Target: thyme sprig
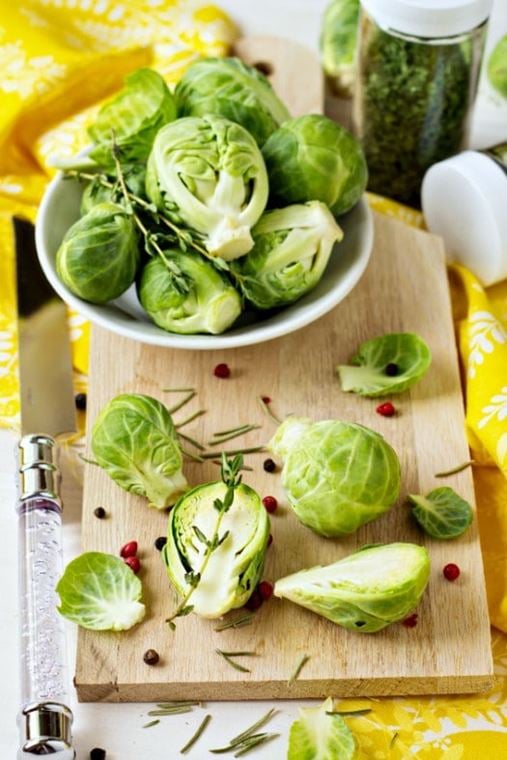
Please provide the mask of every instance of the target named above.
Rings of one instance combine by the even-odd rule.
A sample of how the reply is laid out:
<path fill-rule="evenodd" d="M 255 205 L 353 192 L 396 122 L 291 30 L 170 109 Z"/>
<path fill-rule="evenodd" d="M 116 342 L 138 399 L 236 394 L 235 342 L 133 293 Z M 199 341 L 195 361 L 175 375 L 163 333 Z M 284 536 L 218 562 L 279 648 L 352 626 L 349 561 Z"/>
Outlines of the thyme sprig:
<path fill-rule="evenodd" d="M 175 629 L 175 619 L 189 614 L 193 609 L 193 605 L 189 604 L 190 599 L 198 586 L 213 553 L 223 542 L 228 535 L 227 531 L 220 537 L 220 529 L 224 517 L 233 504 L 236 490 L 242 482 L 242 477 L 239 473 L 243 465 L 243 456 L 239 453 L 229 460 L 225 453 L 222 453 L 221 478 L 227 489 L 223 499 L 215 498 L 214 507 L 218 513 L 216 524 L 212 537 L 208 539 L 197 526 L 194 526 L 194 533 L 205 548 L 203 559 L 199 572 L 190 571 L 186 574 L 185 578 L 190 587 L 172 615 L 166 620 L 171 630 Z"/>

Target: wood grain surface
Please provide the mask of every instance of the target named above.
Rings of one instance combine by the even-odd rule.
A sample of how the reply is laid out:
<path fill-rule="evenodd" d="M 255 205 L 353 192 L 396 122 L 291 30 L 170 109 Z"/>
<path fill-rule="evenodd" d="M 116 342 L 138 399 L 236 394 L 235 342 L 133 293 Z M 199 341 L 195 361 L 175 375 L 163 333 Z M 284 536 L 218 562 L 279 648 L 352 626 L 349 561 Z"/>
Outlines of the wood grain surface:
<path fill-rule="evenodd" d="M 196 386 L 199 396 L 175 416 L 180 419 L 201 406 L 209 412 L 188 426 L 188 434 L 207 442 L 214 431 L 250 422 L 263 427 L 236 441 L 246 446 L 266 443 L 276 427 L 260 411 L 255 396 L 269 394 L 280 417 L 292 412 L 317 419 L 338 418 L 362 423 L 382 433 L 400 455 L 403 477 L 400 502 L 387 514 L 344 540 L 324 540 L 300 524 L 285 501 L 278 475 L 263 472 L 261 453 L 246 458 L 254 470 L 244 478 L 262 494 L 274 494 L 282 505 L 272 518 L 273 544 L 269 550 L 264 576 L 271 581 L 302 568 L 332 562 L 365 543 L 407 540 L 426 544 L 433 565 L 429 587 L 419 608 L 419 626 L 410 630 L 397 623 L 374 635 L 351 633 L 289 602 L 272 599 L 260 609 L 253 624 L 235 631 L 215 632 L 216 623 L 191 616 L 180 620 L 173 634 L 163 622 L 176 603 L 154 540 L 166 531 L 167 516 L 147 507 L 143 500 L 126 494 L 97 467 L 87 466 L 83 510 L 83 548 L 117 553 L 122 543 L 135 538 L 139 543 L 148 618 L 131 632 L 116 634 L 79 631 L 76 685 L 80 700 L 128 701 L 191 698 L 216 700 L 397 694 L 418 694 L 480 691 L 490 686 L 492 677 L 489 630 L 481 556 L 476 522 L 462 538 L 447 543 L 427 539 L 415 528 L 404 502 L 407 492 L 422 493 L 446 483 L 474 503 L 471 470 L 441 480 L 434 473 L 451 468 L 469 457 L 464 431 L 464 416 L 443 252 L 440 240 L 380 215 L 375 220 L 376 241 L 371 263 L 359 286 L 333 312 L 303 330 L 266 344 L 224 352 L 189 352 L 159 349 L 122 339 L 98 329 L 93 330 L 88 425 L 105 402 L 119 392 L 144 392 L 171 404 L 175 399 L 162 391 L 163 387 Z M 345 362 L 361 341 L 389 331 L 417 331 L 430 345 L 434 361 L 428 375 L 410 391 L 394 399 L 400 414 L 392 419 L 375 414 L 376 402 L 340 392 L 334 365 Z M 214 650 L 256 650 L 249 675 L 232 670 Z M 217 478 L 218 467 L 210 462 L 185 466 L 191 484 Z M 443 578 L 442 567 L 452 560 L 463 570 L 459 581 L 451 584 Z M 303 653 L 311 658 L 296 682 L 288 687 L 288 677 Z M 225 360 L 233 372 L 227 381 L 213 377 L 213 366 Z M 162 654 L 157 667 L 145 666 L 141 655 L 150 647 Z M 92 514 L 97 505 L 105 505 L 110 517 L 99 521 Z"/>

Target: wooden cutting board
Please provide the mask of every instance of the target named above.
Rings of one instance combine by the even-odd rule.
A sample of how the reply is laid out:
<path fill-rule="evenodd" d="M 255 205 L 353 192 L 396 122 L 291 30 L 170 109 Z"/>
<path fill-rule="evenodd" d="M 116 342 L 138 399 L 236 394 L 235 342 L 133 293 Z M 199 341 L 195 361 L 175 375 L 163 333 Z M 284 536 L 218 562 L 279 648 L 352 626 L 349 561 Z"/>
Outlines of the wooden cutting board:
<path fill-rule="evenodd" d="M 398 623 L 377 634 L 351 633 L 289 602 L 272 599 L 259 610 L 252 625 L 237 630 L 215 631 L 216 623 L 191 616 L 179 620 L 174 633 L 163 623 L 176 601 L 154 541 L 166 532 L 167 515 L 148 508 L 143 500 L 123 492 L 98 467 L 86 466 L 83 513 L 83 549 L 117 553 L 122 544 L 135 538 L 139 543 L 147 618 L 139 627 L 122 634 L 79 631 L 75 685 L 81 701 L 150 701 L 193 698 L 223 700 L 478 692 L 492 686 L 492 669 L 489 627 L 481 554 L 476 520 L 466 535 L 454 541 L 440 542 L 425 538 L 413 524 L 404 500 L 407 493 L 424 493 L 437 486 L 450 485 L 474 504 L 473 484 L 470 469 L 443 480 L 434 476 L 468 459 L 463 406 L 442 242 L 434 237 L 386 217 L 375 216 L 375 246 L 370 264 L 360 284 L 335 310 L 307 328 L 270 343 L 224 352 L 189 352 L 149 347 L 95 328 L 92 335 L 88 429 L 102 406 L 118 392 L 146 393 L 173 405 L 174 396 L 163 393 L 163 387 L 196 387 L 199 396 L 175 417 L 181 419 L 202 406 L 209 412 L 184 429 L 190 435 L 207 442 L 214 431 L 250 422 L 263 426 L 232 445 L 254 446 L 267 442 L 276 428 L 260 411 L 255 397 L 268 394 L 279 417 L 292 412 L 317 419 L 336 418 L 358 422 L 381 432 L 399 453 L 403 472 L 402 497 L 388 514 L 359 530 L 356 535 L 340 540 L 322 539 L 300 524 L 285 501 L 278 474 L 264 473 L 261 453 L 246 458 L 255 471 L 245 473 L 245 480 L 262 494 L 274 494 L 282 504 L 272 519 L 273 544 L 268 551 L 264 577 L 272 581 L 300 569 L 337 560 L 365 543 L 412 541 L 426 544 L 433 565 L 429 587 L 418 609 L 420 623 L 411 630 Z M 392 419 L 375 414 L 377 402 L 341 392 L 334 367 L 345 362 L 363 340 L 392 331 L 416 331 L 430 344 L 434 361 L 428 375 L 412 390 L 394 399 L 399 413 Z M 277 55 L 275 78 L 284 61 L 314 75 L 304 82 L 307 89 L 318 74 L 313 58 L 304 59 L 304 49 L 281 49 L 272 42 L 242 49 L 244 59 L 274 64 L 270 54 Z M 251 674 L 236 672 L 216 653 L 214 649 L 255 651 L 259 655 L 250 661 Z M 189 463 L 184 469 L 191 484 L 217 479 L 218 467 L 209 463 Z M 463 573 L 455 584 L 444 580 L 441 568 L 450 561 L 458 564 Z M 289 687 L 288 678 L 304 653 L 311 657 L 297 681 Z M 143 654 L 149 647 L 159 651 L 162 660 L 155 668 L 144 665 Z M 227 362 L 233 373 L 227 381 L 214 378 L 213 369 L 218 362 Z M 283 73 L 285 98 L 296 88 L 297 78 Z M 99 521 L 92 513 L 99 504 L 106 507 L 109 518 Z M 321 89 L 314 108 L 297 106 L 299 110 L 318 110 Z M 307 94 L 315 99 L 315 87 Z"/>

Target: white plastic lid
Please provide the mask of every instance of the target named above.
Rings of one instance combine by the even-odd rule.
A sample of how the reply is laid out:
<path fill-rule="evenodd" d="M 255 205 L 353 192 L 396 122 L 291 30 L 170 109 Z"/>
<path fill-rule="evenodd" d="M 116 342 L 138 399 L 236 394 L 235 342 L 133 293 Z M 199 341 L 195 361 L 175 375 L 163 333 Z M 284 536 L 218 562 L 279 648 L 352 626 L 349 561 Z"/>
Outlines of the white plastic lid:
<path fill-rule="evenodd" d="M 431 167 L 426 174 L 422 186 L 422 206 L 427 226 L 430 231 L 443 237 L 448 261 L 462 264 L 473 272 L 485 286 L 507 279 L 507 173 L 491 158 L 475 151 L 467 151 Z"/>
<path fill-rule="evenodd" d="M 373 18 L 381 28 L 396 31 L 404 34 L 428 38 L 448 37 L 468 32 L 480 25 L 488 18 L 492 10 L 493 0 L 360 0 L 363 7 Z"/>

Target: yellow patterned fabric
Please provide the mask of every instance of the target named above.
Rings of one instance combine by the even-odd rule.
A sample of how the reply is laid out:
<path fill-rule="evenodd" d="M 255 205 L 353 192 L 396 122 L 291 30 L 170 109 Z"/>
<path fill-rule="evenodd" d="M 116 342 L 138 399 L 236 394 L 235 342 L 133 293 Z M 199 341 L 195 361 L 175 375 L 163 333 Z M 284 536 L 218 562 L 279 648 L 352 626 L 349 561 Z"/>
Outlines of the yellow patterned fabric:
<path fill-rule="evenodd" d="M 54 155 L 73 155 L 87 143 L 86 128 L 102 101 L 119 87 L 126 73 L 142 65 L 154 66 L 173 83 L 196 55 L 224 54 L 236 32 L 222 11 L 209 4 L 193 0 L 0 0 L 0 424 L 16 428 L 19 415 L 13 273 L 14 252 L 11 223 L 13 213 L 32 219 L 50 174 L 49 159 Z M 484 291 L 478 282 L 465 270 L 456 266 L 451 273 L 452 293 L 466 384 L 468 429 L 474 459 L 480 464 L 474 470 L 492 623 L 507 632 L 507 480 L 507 347 L 505 329 L 507 322 L 507 282 Z M 357 760 L 380 760 L 416 758 L 423 760 L 499 760 L 507 755 L 507 636 L 495 631 L 493 638 L 493 653 L 498 680 L 494 689 L 484 696 L 349 701 L 339 704 L 344 709 L 368 708 L 371 712 L 347 719 L 358 741 Z M 85 390 L 88 353 L 88 326 L 78 314 L 70 313 L 77 390 Z M 370 203 L 376 209 L 417 226 L 424 226 L 421 214 L 371 194 Z"/>

